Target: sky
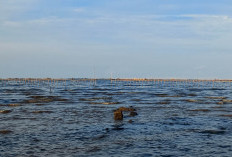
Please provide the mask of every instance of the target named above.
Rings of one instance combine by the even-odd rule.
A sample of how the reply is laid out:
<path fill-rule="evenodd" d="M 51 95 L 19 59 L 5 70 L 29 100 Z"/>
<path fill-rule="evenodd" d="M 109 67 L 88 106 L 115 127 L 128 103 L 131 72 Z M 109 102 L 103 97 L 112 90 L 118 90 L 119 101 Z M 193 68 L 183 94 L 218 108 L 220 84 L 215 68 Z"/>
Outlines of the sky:
<path fill-rule="evenodd" d="M 232 0 L 0 0 L 0 78 L 30 77 L 73 78 L 93 77 L 102 78 L 140 78 L 165 78 L 232 79 Z"/>

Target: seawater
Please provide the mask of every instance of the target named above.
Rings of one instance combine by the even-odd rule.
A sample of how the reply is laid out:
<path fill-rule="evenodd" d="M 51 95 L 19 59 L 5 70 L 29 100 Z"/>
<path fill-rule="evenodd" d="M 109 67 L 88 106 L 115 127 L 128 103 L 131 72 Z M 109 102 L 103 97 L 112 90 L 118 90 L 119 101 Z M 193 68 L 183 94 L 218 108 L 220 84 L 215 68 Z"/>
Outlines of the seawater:
<path fill-rule="evenodd" d="M 209 157 L 219 156 L 230 157 L 232 153 L 232 88 L 230 83 L 203 84 L 195 83 L 180 83 L 166 82 L 166 84 L 159 84 L 152 82 L 130 82 L 122 81 L 114 82 L 107 80 L 97 80 L 97 82 L 77 81 L 58 82 L 53 84 L 44 83 L 38 83 L 0 82 L 0 156 L 7 157 L 24 156 L 107 156 L 161 156 L 165 157 L 174 156 L 211 156 Z M 137 116 L 131 117 L 125 112 L 123 121 L 114 121 L 114 110 L 120 107 L 131 107 L 136 108 Z M 7 114 L 2 111 L 9 111 Z"/>

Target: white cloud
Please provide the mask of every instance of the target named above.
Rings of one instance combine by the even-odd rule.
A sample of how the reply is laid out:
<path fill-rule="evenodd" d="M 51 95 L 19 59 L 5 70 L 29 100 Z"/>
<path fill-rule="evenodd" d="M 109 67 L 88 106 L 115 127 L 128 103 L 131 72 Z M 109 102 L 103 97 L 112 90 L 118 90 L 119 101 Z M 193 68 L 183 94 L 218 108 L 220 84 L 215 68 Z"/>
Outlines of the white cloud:
<path fill-rule="evenodd" d="M 85 12 L 85 9 L 83 8 L 76 8 L 72 10 L 75 11 L 73 12 L 80 13 Z"/>
<path fill-rule="evenodd" d="M 3 20 L 6 20 L 15 16 L 20 16 L 18 15 L 28 10 L 30 10 L 33 5 L 38 4 L 36 3 L 40 1 L 38 0 L 0 0 L 0 23 L 2 19 Z"/>
<path fill-rule="evenodd" d="M 53 16 L 49 17 L 42 18 L 36 19 L 35 19 L 27 21 L 25 21 L 25 24 L 36 25 L 49 25 L 54 24 L 52 25 L 56 26 L 56 24 L 61 24 L 70 22 L 70 19 L 66 18 L 60 18 Z"/>
<path fill-rule="evenodd" d="M 3 24 L 3 26 L 8 27 L 19 27 L 23 25 L 19 22 L 11 21 L 4 21 Z"/>
<path fill-rule="evenodd" d="M 18 36 L 23 36 L 19 39 L 26 41 L 36 40 L 41 41 L 45 40 L 49 41 L 51 40 L 56 41 L 62 44 L 62 41 L 73 43 L 73 41 L 80 43 L 86 43 L 87 45 L 91 43 L 106 44 L 110 45 L 125 46 L 122 50 L 132 51 L 136 51 L 138 52 L 144 49 L 150 52 L 167 52 L 172 51 L 179 52 L 198 51 L 196 52 L 219 51 L 221 50 L 229 52 L 232 48 L 230 42 L 229 42 L 232 36 L 232 31 L 231 27 L 232 21 L 230 17 L 225 15 L 190 15 L 164 15 L 160 16 L 156 15 L 136 16 L 105 15 L 94 17 L 66 17 L 60 18 L 54 16 L 22 21 L 6 21 L 0 27 L 4 28 L 6 33 L 14 31 L 16 34 L 12 34 L 11 41 L 18 40 Z M 7 37 L 1 36 L 0 39 L 2 42 Z M 175 20 L 165 20 L 173 18 Z M 187 19 L 181 17 L 183 17 L 190 17 Z M 19 29 L 14 29 L 16 27 Z"/>

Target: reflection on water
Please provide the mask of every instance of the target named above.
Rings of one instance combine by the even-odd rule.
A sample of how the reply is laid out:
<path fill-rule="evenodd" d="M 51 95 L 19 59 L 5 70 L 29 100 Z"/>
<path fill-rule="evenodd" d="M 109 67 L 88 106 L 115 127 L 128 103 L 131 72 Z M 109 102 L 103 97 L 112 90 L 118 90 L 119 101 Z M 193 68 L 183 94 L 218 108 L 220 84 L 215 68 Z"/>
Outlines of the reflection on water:
<path fill-rule="evenodd" d="M 156 84 L 153 82 L 113 82 L 106 80 L 98 80 L 94 87 L 90 82 L 80 82 L 68 81 L 65 86 L 63 83 L 50 85 L 46 84 L 21 84 L 17 82 L 0 83 L 0 156 L 136 156 L 229 156 L 232 154 L 232 148 L 231 144 L 232 138 L 232 89 L 229 84 L 221 83 L 212 85 L 208 83 L 198 85 L 183 83 L 174 85 L 170 81 L 165 84 Z M 134 108 L 137 113 L 132 117 L 130 112 L 123 112 L 123 120 L 114 121 L 114 112 L 121 107 Z"/>

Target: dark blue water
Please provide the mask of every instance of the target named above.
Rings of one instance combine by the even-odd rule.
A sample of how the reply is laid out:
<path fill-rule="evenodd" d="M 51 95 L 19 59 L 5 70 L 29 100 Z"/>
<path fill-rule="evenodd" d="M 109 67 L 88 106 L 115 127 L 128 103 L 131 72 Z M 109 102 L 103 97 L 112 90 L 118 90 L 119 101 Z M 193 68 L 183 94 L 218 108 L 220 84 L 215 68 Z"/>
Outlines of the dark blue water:
<path fill-rule="evenodd" d="M 86 81 L 72 81 L 51 83 L 43 82 L 32 82 L 26 84 L 22 82 L 0 82 L 0 156 L 8 157 L 23 156 L 116 156 L 209 156 L 219 156 L 230 157 L 232 153 L 232 86 L 228 83 L 217 83 L 213 85 L 210 82 L 206 83 L 180 83 L 166 82 L 165 84 L 150 82 L 112 82 L 108 80 L 99 80 L 95 83 Z M 137 116 L 131 117 L 128 113 L 124 112 L 124 119 L 121 121 L 114 121 L 114 110 L 120 107 L 131 107 L 136 108 Z"/>

